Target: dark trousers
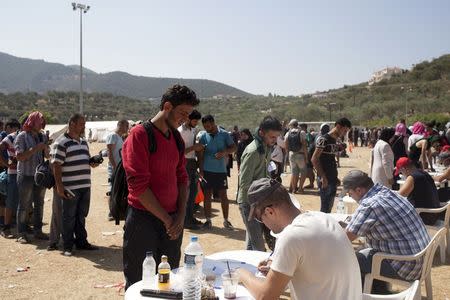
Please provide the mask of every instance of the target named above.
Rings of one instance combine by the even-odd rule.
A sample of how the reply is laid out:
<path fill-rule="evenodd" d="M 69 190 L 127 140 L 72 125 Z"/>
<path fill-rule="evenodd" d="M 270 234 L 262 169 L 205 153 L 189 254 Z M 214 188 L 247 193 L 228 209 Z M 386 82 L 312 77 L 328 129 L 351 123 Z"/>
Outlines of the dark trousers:
<path fill-rule="evenodd" d="M 33 219 L 34 233 L 42 231 L 43 207 L 44 206 L 45 188 L 38 186 L 34 183 L 34 176 L 29 176 L 17 175 L 17 183 L 19 200 L 18 211 L 17 209 L 18 230 L 19 234 L 25 233 L 27 226 L 27 221 L 29 212 L 33 211 Z"/>
<path fill-rule="evenodd" d="M 142 279 L 142 264 L 146 256 L 146 251 L 151 251 L 158 267 L 162 255 L 167 255 L 169 263 L 172 269 L 178 268 L 181 255 L 180 247 L 182 243 L 183 234 L 182 232 L 177 240 L 170 240 L 163 222 L 149 212 L 137 209 L 133 207 L 129 206 L 126 220 L 124 228 L 123 253 L 123 265 L 126 284 L 125 289 Z"/>
<path fill-rule="evenodd" d="M 197 174 L 196 172 L 197 168 L 197 164 L 196 160 L 187 159 L 186 169 L 188 174 L 189 180 L 189 193 L 186 208 L 185 224 L 187 224 L 192 223 L 194 216 L 195 197 L 197 193 Z"/>
<path fill-rule="evenodd" d="M 84 246 L 87 242 L 87 233 L 85 227 L 85 219 L 88 215 L 90 203 L 90 188 L 84 188 L 71 191 L 75 194 L 75 197 L 68 199 L 62 199 L 62 223 L 64 247 L 65 250 L 72 250 L 74 242 L 76 246 Z"/>
<path fill-rule="evenodd" d="M 334 203 L 334 199 L 336 195 L 337 186 L 336 182 L 328 182 L 328 187 L 324 188 L 323 189 L 319 178 L 319 190 L 321 202 L 321 207 L 320 211 L 326 213 L 330 213 L 332 209 Z"/>

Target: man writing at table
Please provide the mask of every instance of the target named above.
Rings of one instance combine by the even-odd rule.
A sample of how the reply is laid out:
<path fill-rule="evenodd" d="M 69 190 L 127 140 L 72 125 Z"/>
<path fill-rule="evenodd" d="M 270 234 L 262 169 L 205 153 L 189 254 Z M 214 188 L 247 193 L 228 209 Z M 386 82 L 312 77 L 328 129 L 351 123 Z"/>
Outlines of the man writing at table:
<path fill-rule="evenodd" d="M 250 204 L 249 221 L 254 219 L 263 223 L 278 235 L 276 246 L 273 254 L 269 260 L 260 264 L 260 271 L 267 274 L 265 278 L 258 278 L 246 270 L 238 269 L 239 278 L 255 299 L 278 299 L 288 283 L 292 299 L 316 299 L 327 300 L 344 299 L 349 300 L 361 298 L 361 285 L 358 264 L 351 245 L 344 232 L 337 222 L 329 215 L 319 212 L 301 213 L 291 201 L 288 192 L 278 181 L 262 178 L 253 182 L 248 191 L 248 200 Z"/>
<path fill-rule="evenodd" d="M 411 203 L 405 198 L 391 190 L 379 184 L 374 184 L 371 178 L 365 173 L 359 170 L 352 170 L 343 178 L 343 188 L 359 205 L 345 229 L 350 242 L 359 237 L 365 237 L 369 247 L 356 253 L 360 268 L 362 280 L 366 274 L 371 273 L 373 255 L 377 252 L 382 252 L 399 255 L 410 255 L 418 253 L 426 247 L 430 240 L 424 224 Z M 381 275 L 388 277 L 412 281 L 420 276 L 422 268 L 421 260 L 413 261 L 389 261 L 384 260 L 381 265 Z M 387 286 L 382 282 L 375 280 L 372 293 L 383 293 L 387 292 Z"/>

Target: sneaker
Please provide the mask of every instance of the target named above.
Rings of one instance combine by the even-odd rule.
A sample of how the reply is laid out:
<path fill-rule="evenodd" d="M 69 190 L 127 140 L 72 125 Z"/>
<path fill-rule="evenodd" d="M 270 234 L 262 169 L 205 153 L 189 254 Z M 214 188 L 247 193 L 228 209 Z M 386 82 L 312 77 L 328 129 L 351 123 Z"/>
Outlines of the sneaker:
<path fill-rule="evenodd" d="M 10 239 L 14 238 L 14 235 L 12 234 L 10 229 L 8 227 L 7 229 L 3 229 L 0 233 L 1 236 L 7 239 Z"/>
<path fill-rule="evenodd" d="M 204 225 L 202 224 L 204 223 L 199 220 L 195 218 L 193 218 L 192 221 L 193 224 L 198 225 Z"/>
<path fill-rule="evenodd" d="M 71 255 L 72 257 L 72 250 L 67 249 L 63 251 L 63 255 L 66 256 L 70 257 Z"/>
<path fill-rule="evenodd" d="M 211 220 L 207 220 L 207 222 L 206 220 L 204 224 L 203 222 L 202 228 L 203 230 L 207 230 L 212 229 L 212 225 Z"/>
<path fill-rule="evenodd" d="M 87 242 L 87 243 L 81 246 L 77 246 L 76 245 L 77 249 L 82 250 L 99 250 L 99 248 L 98 247 Z"/>
<path fill-rule="evenodd" d="M 43 233 L 42 231 L 39 231 L 34 233 L 34 237 L 39 240 L 49 240 L 49 238 L 48 234 Z"/>
<path fill-rule="evenodd" d="M 47 248 L 47 251 L 51 251 L 58 250 L 58 246 L 57 243 L 50 243 Z"/>
<path fill-rule="evenodd" d="M 21 244 L 27 244 L 31 241 L 30 240 L 26 234 L 24 233 L 23 233 L 17 238 L 17 242 L 19 242 Z"/>
<path fill-rule="evenodd" d="M 225 228 L 229 230 L 234 230 L 234 228 L 230 221 L 226 220 L 224 220 L 223 224 L 224 228 Z"/>
<path fill-rule="evenodd" d="M 186 229 L 195 230 L 199 230 L 200 228 L 200 226 L 196 224 L 192 223 L 186 223 L 185 225 L 184 223 L 184 228 Z"/>

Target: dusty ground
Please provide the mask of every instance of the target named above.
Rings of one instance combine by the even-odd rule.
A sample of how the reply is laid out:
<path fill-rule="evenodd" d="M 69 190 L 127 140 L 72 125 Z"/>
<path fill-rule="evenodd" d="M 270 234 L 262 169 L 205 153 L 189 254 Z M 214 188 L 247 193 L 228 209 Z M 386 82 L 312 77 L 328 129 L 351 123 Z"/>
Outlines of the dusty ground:
<path fill-rule="evenodd" d="M 108 286 L 123 282 L 122 267 L 122 225 L 116 226 L 111 222 L 107 222 L 107 204 L 104 197 L 107 187 L 106 160 L 103 165 L 93 170 L 93 185 L 90 211 L 87 221 L 88 238 L 90 242 L 100 247 L 100 251 L 86 252 L 75 252 L 74 257 L 65 257 L 58 251 L 46 252 L 47 243 L 38 241 L 27 245 L 21 245 L 12 240 L 0 239 L 0 299 L 119 299 L 124 298 L 117 292 L 117 288 Z M 230 200 L 230 215 L 232 224 L 236 227 L 236 231 L 231 232 L 222 228 L 222 220 L 219 202 L 213 203 L 214 214 L 213 223 L 213 229 L 209 232 L 196 231 L 206 255 L 225 250 L 243 249 L 245 233 L 243 224 L 235 201 L 236 185 L 236 174 L 235 169 L 232 176 L 228 193 Z M 435 299 L 447 299 L 450 295 L 450 258 L 444 266 L 437 263 L 432 270 L 433 292 Z M 357 168 L 368 171 L 369 150 L 365 148 L 356 148 L 349 158 L 341 159 L 340 178 L 352 169 Z M 320 206 L 319 197 L 315 191 L 307 191 L 307 195 L 296 195 L 303 207 L 312 210 L 318 210 Z M 44 219 L 44 232 L 48 232 L 51 212 L 51 192 L 48 191 L 45 198 Z M 91 144 L 91 152 L 94 153 L 106 145 L 103 144 Z M 27 272 L 16 272 L 17 267 L 31 267 Z M 187 229 L 184 234 L 184 247 L 191 232 Z M 289 174 L 283 178 L 283 182 L 286 186 L 289 181 Z"/>

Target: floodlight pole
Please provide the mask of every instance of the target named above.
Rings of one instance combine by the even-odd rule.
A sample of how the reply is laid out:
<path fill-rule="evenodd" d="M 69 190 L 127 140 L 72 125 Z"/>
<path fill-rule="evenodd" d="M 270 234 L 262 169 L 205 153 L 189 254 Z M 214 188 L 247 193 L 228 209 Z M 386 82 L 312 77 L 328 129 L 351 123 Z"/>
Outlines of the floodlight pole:
<path fill-rule="evenodd" d="M 72 3 L 73 10 L 79 9 L 80 15 L 80 89 L 79 93 L 80 93 L 79 99 L 79 103 L 80 107 L 79 106 L 79 111 L 82 116 L 84 111 L 83 106 L 83 70 L 82 57 L 83 59 L 82 50 L 83 50 L 82 43 L 82 17 L 83 13 L 86 13 L 90 8 L 90 6 L 87 6 L 83 4 L 76 3 Z"/>

